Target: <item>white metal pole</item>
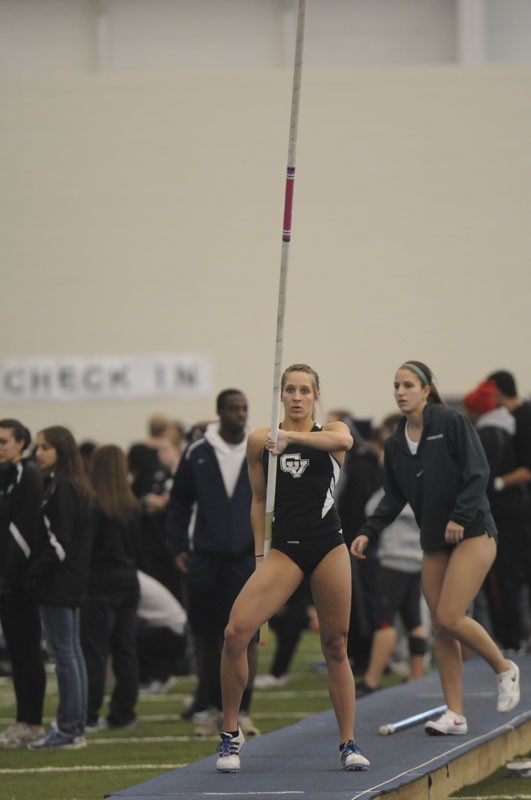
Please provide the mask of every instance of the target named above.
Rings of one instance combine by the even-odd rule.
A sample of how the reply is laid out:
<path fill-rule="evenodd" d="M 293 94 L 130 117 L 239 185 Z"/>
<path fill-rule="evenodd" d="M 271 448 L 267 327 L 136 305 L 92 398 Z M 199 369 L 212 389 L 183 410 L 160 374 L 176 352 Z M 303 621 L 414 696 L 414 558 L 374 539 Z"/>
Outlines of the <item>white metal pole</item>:
<path fill-rule="evenodd" d="M 294 67 L 293 77 L 289 137 L 283 224 L 281 258 L 277 313 L 276 338 L 272 402 L 271 425 L 272 436 L 276 439 L 280 420 L 280 386 L 282 371 L 282 360 L 287 283 L 289 248 L 291 240 L 296 151 L 304 45 L 304 34 L 306 10 L 306 0 L 299 0 Z M 269 454 L 268 467 L 264 553 L 266 556 L 270 546 L 275 498 L 277 461 L 277 457 Z M 267 637 L 267 625 L 262 627 L 260 641 L 265 644 Z"/>

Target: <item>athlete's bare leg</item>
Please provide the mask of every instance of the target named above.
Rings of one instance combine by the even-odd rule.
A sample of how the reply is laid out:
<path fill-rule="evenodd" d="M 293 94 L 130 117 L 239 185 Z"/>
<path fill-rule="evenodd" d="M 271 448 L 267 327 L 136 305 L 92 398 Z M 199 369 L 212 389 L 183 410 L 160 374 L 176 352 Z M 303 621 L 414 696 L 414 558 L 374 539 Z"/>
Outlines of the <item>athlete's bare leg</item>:
<path fill-rule="evenodd" d="M 423 589 L 432 619 L 435 638 L 435 647 L 443 691 L 448 707 L 454 712 L 462 714 L 462 659 L 460 642 L 484 658 L 497 674 L 509 669 L 510 665 L 487 632 L 477 621 L 466 615 L 467 609 L 476 596 L 495 557 L 496 549 L 495 540 L 486 536 L 466 539 L 451 549 L 424 552 L 422 572 Z"/>
<path fill-rule="evenodd" d="M 375 631 L 372 639 L 369 663 L 364 679 L 365 684 L 370 688 L 378 689 L 382 676 L 395 648 L 397 640 L 397 631 L 395 627 L 390 626 Z"/>
<path fill-rule="evenodd" d="M 355 684 L 347 653 L 347 638 L 350 616 L 351 594 L 351 567 L 347 547 L 340 545 L 329 552 L 314 571 L 311 577 L 311 586 L 315 607 L 318 615 L 322 650 L 328 667 L 328 683 L 331 700 L 338 724 L 341 743 L 354 738 L 355 694 Z"/>
<path fill-rule="evenodd" d="M 295 563 L 284 554 L 272 549 L 259 567 L 244 585 L 233 606 L 226 630 L 221 660 L 221 676 L 223 711 L 223 731 L 234 731 L 238 730 L 238 718 L 242 696 L 249 679 L 247 648 L 256 631 L 284 605 L 303 579 L 303 573 Z"/>

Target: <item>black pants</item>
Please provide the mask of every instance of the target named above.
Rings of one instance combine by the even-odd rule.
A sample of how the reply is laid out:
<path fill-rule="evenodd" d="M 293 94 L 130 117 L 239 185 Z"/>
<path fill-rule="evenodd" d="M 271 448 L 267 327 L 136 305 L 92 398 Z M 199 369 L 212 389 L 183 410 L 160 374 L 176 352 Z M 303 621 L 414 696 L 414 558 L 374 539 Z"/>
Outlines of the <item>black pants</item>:
<path fill-rule="evenodd" d="M 107 718 L 111 725 L 122 726 L 134 721 L 136 717 L 135 708 L 138 696 L 139 682 L 139 672 L 136 643 L 136 628 L 138 597 L 136 593 L 123 593 L 122 595 L 104 596 L 90 596 L 81 611 L 81 642 L 88 674 L 88 700 L 87 725 L 96 724 L 104 697 L 107 665 L 110 655 L 115 682 L 111 696 Z"/>
<path fill-rule="evenodd" d="M 218 556 L 205 555 L 196 551 L 191 553 L 188 565 L 188 615 L 198 666 L 199 688 L 201 696 L 207 698 L 207 705 L 221 709 L 221 691 L 220 668 L 224 631 L 227 624 L 232 606 L 243 586 L 254 570 L 255 562 L 253 553 L 234 559 L 225 559 Z M 251 701 L 252 689 L 245 689 L 240 708 L 247 712 Z"/>
<path fill-rule="evenodd" d="M 41 645 L 41 625 L 38 607 L 23 590 L 17 589 L 11 593 L 0 595 L 0 619 L 12 667 L 12 673 L 16 702 L 16 721 L 41 726 L 46 683 L 46 676 L 44 664 L 44 657 Z"/>
<path fill-rule="evenodd" d="M 270 620 L 270 627 L 276 632 L 276 647 L 273 659 L 269 671 L 273 676 L 278 677 L 287 674 L 301 636 L 308 626 L 308 616 L 307 609 L 312 603 L 312 598 L 308 580 L 306 577 L 288 601 L 284 608 Z"/>
<path fill-rule="evenodd" d="M 184 656 L 186 649 L 186 638 L 184 634 L 179 635 L 168 627 L 162 626 L 152 627 L 140 618 L 137 623 L 137 644 L 141 683 L 147 683 L 153 680 L 159 680 L 164 681 L 176 673 L 180 659 Z"/>
<path fill-rule="evenodd" d="M 494 636 L 501 648 L 518 650 L 524 638 L 524 629 L 521 599 L 522 588 L 525 582 L 526 562 L 525 549 L 520 532 L 514 532 L 511 538 L 504 538 L 501 530 L 495 561 L 485 580 L 489 609 Z"/>
<path fill-rule="evenodd" d="M 375 548 L 371 544 L 369 554 L 365 561 L 360 561 L 351 556 L 352 593 L 351 612 L 347 645 L 347 653 L 354 672 L 361 675 L 366 671 L 369 661 L 373 634 L 376 627 L 376 608 L 375 595 L 379 566 Z"/>

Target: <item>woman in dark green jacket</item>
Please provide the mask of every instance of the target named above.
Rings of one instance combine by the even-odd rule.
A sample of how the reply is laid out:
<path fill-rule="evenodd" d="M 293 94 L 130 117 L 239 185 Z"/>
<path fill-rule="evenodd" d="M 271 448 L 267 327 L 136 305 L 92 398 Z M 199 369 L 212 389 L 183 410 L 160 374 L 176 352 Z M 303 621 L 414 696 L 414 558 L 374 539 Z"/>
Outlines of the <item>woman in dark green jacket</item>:
<path fill-rule="evenodd" d="M 445 407 L 433 380 L 431 370 L 420 361 L 408 361 L 397 370 L 394 382 L 395 400 L 404 417 L 385 445 L 384 476 L 385 496 L 352 543 L 351 552 L 356 558 L 363 558 L 369 539 L 374 538 L 396 518 L 406 503 L 412 506 L 419 527 L 423 552 L 422 581 L 424 594 L 430 611 L 435 639 L 435 647 L 443 691 L 448 708 L 439 719 L 426 723 L 426 732 L 434 735 L 467 734 L 467 722 L 463 715 L 461 643 L 485 658 L 496 674 L 498 681 L 497 710 L 505 714 L 516 706 L 520 698 L 518 666 L 505 658 L 495 643 L 481 625 L 466 614 L 495 558 L 497 533 L 486 495 L 489 469 L 479 438 L 471 423 L 459 412 Z"/>

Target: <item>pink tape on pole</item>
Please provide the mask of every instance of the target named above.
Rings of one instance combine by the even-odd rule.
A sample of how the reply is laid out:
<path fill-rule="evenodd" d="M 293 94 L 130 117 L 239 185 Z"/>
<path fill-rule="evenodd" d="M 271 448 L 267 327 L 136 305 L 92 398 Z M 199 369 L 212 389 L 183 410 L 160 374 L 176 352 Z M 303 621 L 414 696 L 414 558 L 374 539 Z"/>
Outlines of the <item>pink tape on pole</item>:
<path fill-rule="evenodd" d="M 284 212 L 283 229 L 282 242 L 287 243 L 291 242 L 292 219 L 292 213 L 294 189 L 295 171 L 295 167 L 288 167 L 287 170 Z"/>

